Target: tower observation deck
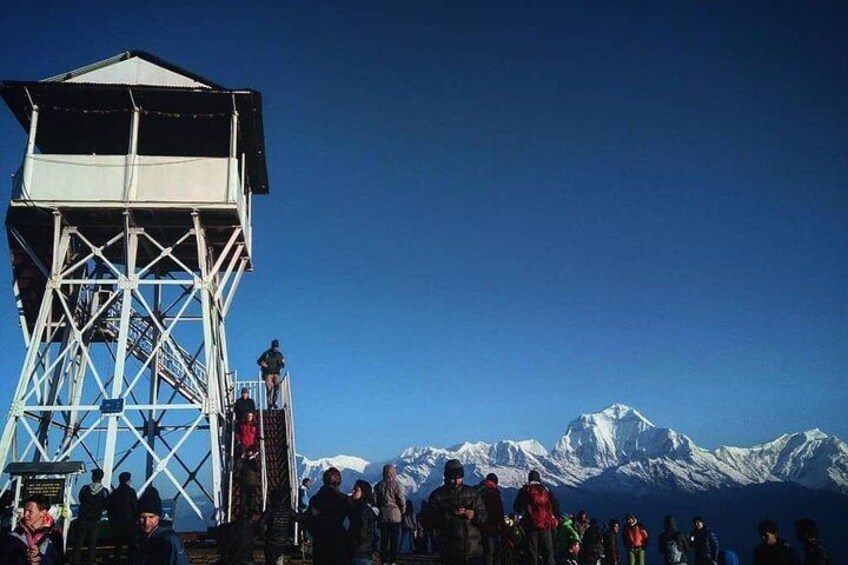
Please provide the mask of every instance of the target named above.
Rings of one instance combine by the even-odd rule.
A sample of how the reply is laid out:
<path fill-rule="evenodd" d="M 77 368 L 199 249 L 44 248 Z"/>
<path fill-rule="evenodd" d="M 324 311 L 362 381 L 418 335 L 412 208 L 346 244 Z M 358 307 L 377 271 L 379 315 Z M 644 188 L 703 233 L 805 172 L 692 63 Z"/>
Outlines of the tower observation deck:
<path fill-rule="evenodd" d="M 18 315 L 26 350 L 0 442 L 1 467 L 14 462 L 82 461 L 90 468 L 103 468 L 105 485 L 113 484 L 119 471 L 132 471 L 139 491 L 154 483 L 164 494 L 176 497 L 208 525 L 222 522 L 227 513 L 226 477 L 234 378 L 228 358 L 225 320 L 243 273 L 252 270 L 252 196 L 268 192 L 260 92 L 248 89 L 228 89 L 144 52 L 126 52 L 110 59 L 40 81 L 3 81 L 0 94 L 27 133 L 25 157 L 15 175 L 6 221 Z"/>

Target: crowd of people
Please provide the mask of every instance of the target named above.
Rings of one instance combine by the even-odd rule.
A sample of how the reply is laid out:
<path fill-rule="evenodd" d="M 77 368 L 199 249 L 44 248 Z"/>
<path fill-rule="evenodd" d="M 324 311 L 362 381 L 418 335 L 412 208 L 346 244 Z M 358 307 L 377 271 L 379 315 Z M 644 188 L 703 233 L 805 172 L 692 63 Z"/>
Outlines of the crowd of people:
<path fill-rule="evenodd" d="M 61 565 L 68 559 L 71 564 L 95 564 L 97 544 L 104 512 L 107 517 L 114 548 L 110 563 L 131 563 L 135 565 L 187 565 L 189 561 L 181 540 L 173 530 L 162 522 L 163 514 L 162 502 L 158 490 L 149 485 L 139 498 L 131 484 L 131 474 L 126 472 L 119 474 L 119 486 L 110 492 L 102 483 L 104 475 L 100 468 L 91 472 L 91 483 L 82 487 L 79 493 L 79 507 L 76 519 L 70 524 L 68 556 L 64 552 L 62 535 L 50 511 L 50 501 L 45 495 L 35 494 L 25 499 L 20 520 L 14 529 L 4 532 L 0 541 L 0 563 L 11 565 Z"/>
<path fill-rule="evenodd" d="M 601 524 L 582 510 L 572 515 L 563 513 L 556 497 L 542 482 L 538 471 L 530 471 L 527 482 L 520 490 L 509 514 L 505 512 L 497 475 L 489 473 L 479 485 L 465 485 L 463 464 L 453 458 L 444 465 L 444 484 L 432 492 L 416 514 L 398 481 L 393 465 L 384 466 L 382 480 L 373 486 L 363 479 L 357 480 L 349 495 L 341 491 L 341 473 L 333 467 L 323 473 L 321 489 L 310 498 L 308 478 L 301 485 L 297 516 L 312 537 L 314 565 L 370 565 L 374 555 L 379 554 L 380 564 L 394 565 L 402 548 L 419 553 L 438 553 L 441 563 L 448 565 L 562 564 L 567 565 L 646 565 L 650 534 L 634 513 L 627 513 L 622 524 L 616 518 Z M 702 516 L 694 516 L 690 533 L 682 533 L 673 516 L 667 516 L 656 543 L 664 565 L 736 565 L 740 562 L 736 551 L 722 547 L 716 534 Z M 795 529 L 802 551 L 798 554 L 780 534 L 775 521 L 763 520 L 758 527 L 761 543 L 753 549 L 753 565 L 828 565 L 832 562 L 826 550 L 819 544 L 817 526 L 811 518 L 795 521 Z"/>

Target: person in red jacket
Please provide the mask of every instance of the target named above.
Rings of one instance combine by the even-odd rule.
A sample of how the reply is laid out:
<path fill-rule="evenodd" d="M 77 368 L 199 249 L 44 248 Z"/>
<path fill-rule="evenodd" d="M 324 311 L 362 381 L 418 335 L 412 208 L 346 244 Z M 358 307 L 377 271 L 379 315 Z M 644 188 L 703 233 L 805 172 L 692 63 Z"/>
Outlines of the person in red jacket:
<path fill-rule="evenodd" d="M 238 424 L 237 433 L 237 438 L 244 451 L 245 451 L 257 445 L 258 433 L 258 428 L 256 424 L 254 412 L 248 412 L 245 420 Z"/>
<path fill-rule="evenodd" d="M 642 524 L 638 522 L 634 514 L 628 513 L 625 518 L 626 525 L 622 532 L 623 541 L 628 553 L 629 561 L 629 565 L 645 565 L 645 550 L 648 540 L 648 533 Z"/>

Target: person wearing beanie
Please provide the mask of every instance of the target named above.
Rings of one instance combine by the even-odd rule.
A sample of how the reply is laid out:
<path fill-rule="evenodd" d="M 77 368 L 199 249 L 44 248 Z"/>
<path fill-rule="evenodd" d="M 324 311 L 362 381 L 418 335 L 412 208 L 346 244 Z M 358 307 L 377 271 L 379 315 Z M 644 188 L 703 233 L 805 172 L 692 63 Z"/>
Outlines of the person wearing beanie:
<path fill-rule="evenodd" d="M 490 472 L 486 477 L 476 488 L 482 499 L 486 508 L 488 516 L 486 523 L 480 526 L 483 537 L 483 546 L 486 565 L 493 565 L 501 562 L 501 550 L 506 532 L 506 524 L 504 518 L 503 500 L 498 485 L 499 480 L 496 474 Z"/>
<path fill-rule="evenodd" d="M 558 524 L 556 516 L 560 514 L 560 507 L 556 497 L 541 483 L 539 471 L 531 470 L 528 475 L 528 483 L 522 487 L 515 500 L 513 510 L 517 513 L 522 514 L 522 521 L 527 532 L 528 551 L 531 563 L 538 563 L 539 556 L 543 556 L 543 561 L 548 565 L 554 565 L 554 556 L 553 533 Z"/>
<path fill-rule="evenodd" d="M 256 408 L 255 401 L 250 396 L 249 388 L 243 387 L 240 392 L 240 397 L 234 404 L 233 411 L 234 413 L 236 428 L 238 424 L 246 419 L 248 413 L 252 412 L 256 413 Z"/>
<path fill-rule="evenodd" d="M 119 476 L 119 485 L 109 496 L 107 504 L 107 513 L 115 544 L 113 556 L 113 562 L 118 563 L 122 562 L 123 547 L 128 546 L 130 558 L 134 555 L 136 546 L 136 525 L 138 513 L 138 500 L 136 491 L 131 487 L 131 472 L 122 472 Z"/>
<path fill-rule="evenodd" d="M 427 522 L 436 530 L 442 563 L 447 565 L 476 564 L 482 560 L 483 550 L 481 527 L 488 522 L 488 514 L 484 502 L 477 490 L 464 484 L 464 470 L 460 461 L 452 459 L 446 462 L 444 469 L 444 485 L 433 491 L 428 499 L 427 512 Z"/>
<path fill-rule="evenodd" d="M 62 534 L 55 528 L 53 517 L 49 514 L 50 503 L 45 495 L 32 495 L 26 499 L 21 520 L 15 529 L 10 533 L 0 538 L 0 563 L 7 565 L 62 565 L 64 561 Z"/>
<path fill-rule="evenodd" d="M 256 363 L 261 367 L 262 375 L 266 388 L 267 409 L 276 409 L 281 370 L 285 368 L 285 359 L 279 348 L 279 341 L 275 338 L 271 343 L 271 347 L 260 355 Z"/>
<path fill-rule="evenodd" d="M 71 558 L 72 565 L 79 565 L 83 544 L 88 547 L 85 563 L 90 564 L 95 563 L 97 540 L 102 513 L 106 508 L 108 497 L 108 491 L 101 485 L 104 474 L 103 469 L 93 469 L 91 476 L 92 484 L 83 486 L 79 493 L 79 506 L 77 518 L 73 523 L 74 539 L 74 548 Z"/>
<path fill-rule="evenodd" d="M 374 492 L 380 513 L 380 557 L 381 563 L 395 563 L 397 559 L 401 529 L 402 519 L 406 501 L 404 490 L 397 480 L 397 471 L 393 465 L 388 464 L 383 466 L 382 474 L 383 478 L 374 488 Z"/>
<path fill-rule="evenodd" d="M 149 485 L 142 494 L 138 502 L 138 523 L 142 532 L 138 550 L 132 561 L 133 565 L 189 565 L 189 561 L 184 547 L 178 535 L 170 528 L 163 525 L 161 521 L 163 515 L 161 498 L 157 490 Z"/>

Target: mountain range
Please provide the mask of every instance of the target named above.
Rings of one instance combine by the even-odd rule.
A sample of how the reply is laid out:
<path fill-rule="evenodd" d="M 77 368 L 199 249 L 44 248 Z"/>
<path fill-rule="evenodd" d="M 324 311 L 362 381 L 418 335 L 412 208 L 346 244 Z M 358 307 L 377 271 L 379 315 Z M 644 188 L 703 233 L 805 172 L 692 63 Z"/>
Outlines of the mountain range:
<path fill-rule="evenodd" d="M 389 461 L 372 463 L 356 456 L 343 455 L 313 460 L 298 455 L 298 473 L 301 478 L 308 477 L 320 485 L 321 473 L 332 465 L 341 470 L 346 485 L 361 477 L 374 482 L 380 479 L 383 464 L 390 463 L 397 467 L 399 480 L 413 499 L 424 498 L 441 483 L 444 462 L 454 457 L 464 463 L 467 483 L 476 484 L 489 472 L 497 474 L 502 488 L 518 488 L 525 483 L 529 469 L 538 469 L 544 482 L 555 488 L 579 489 L 584 492 L 625 493 L 633 495 L 667 492 L 698 493 L 718 489 L 777 483 L 789 483 L 816 490 L 834 491 L 848 496 L 848 445 L 837 437 L 828 435 L 818 429 L 783 435 L 768 443 L 751 447 L 721 447 L 712 451 L 699 447 L 687 436 L 669 428 L 657 427 L 635 409 L 622 404 L 614 404 L 599 412 L 582 415 L 569 423 L 564 434 L 549 451 L 537 440 L 505 440 L 494 443 L 467 442 L 447 448 L 429 447 L 410 447 Z"/>

